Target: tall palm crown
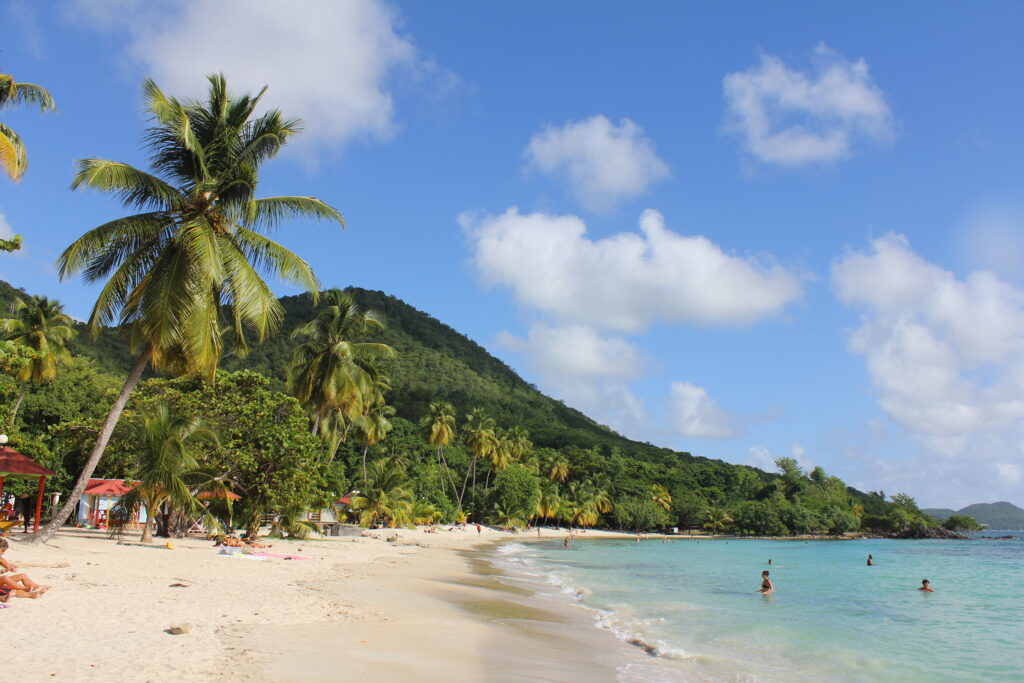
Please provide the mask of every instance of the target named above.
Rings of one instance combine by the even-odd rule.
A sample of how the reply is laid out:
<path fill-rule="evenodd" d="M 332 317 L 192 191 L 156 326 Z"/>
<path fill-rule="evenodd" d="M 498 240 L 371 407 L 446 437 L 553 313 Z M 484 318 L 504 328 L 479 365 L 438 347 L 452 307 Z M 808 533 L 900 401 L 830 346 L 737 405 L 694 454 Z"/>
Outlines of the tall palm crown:
<path fill-rule="evenodd" d="M 381 378 L 379 360 L 396 356 L 392 348 L 385 344 L 362 341 L 368 334 L 384 326 L 373 312 L 360 310 L 351 294 L 335 289 L 325 294 L 326 304 L 313 320 L 295 329 L 291 337 L 302 342 L 294 348 L 287 375 L 288 387 L 314 419 L 314 432 L 332 412 L 340 411 L 351 422 L 364 412 L 364 408 L 376 400 Z"/>
<path fill-rule="evenodd" d="M 63 305 L 56 301 L 40 296 L 32 296 L 26 299 L 16 296 L 11 306 L 12 319 L 0 320 L 0 328 L 5 338 L 27 348 L 32 354 L 32 358 L 18 373 L 18 381 L 37 384 L 53 379 L 56 375 L 58 363 L 70 361 L 70 354 L 65 344 L 75 336 L 72 319 L 63 312 Z"/>
<path fill-rule="evenodd" d="M 44 112 L 57 108 L 49 92 L 41 86 L 29 83 L 18 83 L 10 74 L 0 74 L 0 110 L 18 105 L 34 105 Z M 17 182 L 24 174 L 27 167 L 27 153 L 21 138 L 10 128 L 0 121 L 0 168 L 13 180 Z"/>
<path fill-rule="evenodd" d="M 207 100 L 180 100 L 165 95 L 152 80 L 144 82 L 145 103 L 154 123 L 145 136 L 153 172 L 148 173 L 126 164 L 98 158 L 79 160 L 72 187 L 95 189 L 116 195 L 127 208 L 142 211 L 93 228 L 66 249 L 58 260 L 62 279 L 82 271 L 88 283 L 106 279 L 89 320 L 93 332 L 113 323 L 122 324 L 140 353 L 99 432 L 82 471 L 64 505 L 34 540 L 45 541 L 67 520 L 96 467 L 134 387 L 149 363 L 181 375 L 194 375 L 213 380 L 222 351 L 222 318 L 228 317 L 237 349 L 245 350 L 244 329 L 253 329 L 261 340 L 279 326 L 285 312 L 261 276 L 265 272 L 304 287 L 316 296 L 317 282 L 310 267 L 299 257 L 262 234 L 289 218 L 304 216 L 344 224 L 337 210 L 314 197 L 292 196 L 255 198 L 261 164 L 275 156 L 300 126 L 298 120 L 286 120 L 277 109 L 254 115 L 265 88 L 256 95 L 231 96 L 222 75 L 210 76 Z"/>
<path fill-rule="evenodd" d="M 421 419 L 420 425 L 424 432 L 424 436 L 428 443 L 440 448 L 449 445 L 454 438 L 456 426 L 455 409 L 450 403 L 442 401 L 435 401 L 429 405 L 429 413 Z"/>
<path fill-rule="evenodd" d="M 150 350 L 154 366 L 174 367 L 179 373 L 213 377 L 222 351 L 221 317 L 228 314 L 238 343 L 244 347 L 244 328 L 253 330 L 261 341 L 283 320 L 283 309 L 259 273 L 263 271 L 316 293 L 318 281 L 305 261 L 260 233 L 274 228 L 285 218 L 304 216 L 344 224 L 338 211 L 313 197 L 287 196 L 256 198 L 259 169 L 301 128 L 298 120 L 287 120 L 275 109 L 253 118 L 265 88 L 256 95 L 231 96 L 223 75 L 210 76 L 206 102 L 167 97 L 151 79 L 144 83 L 145 102 L 155 124 L 145 134 L 153 173 L 101 158 L 80 159 L 72 186 L 114 193 L 126 207 L 143 211 L 105 223 L 86 233 L 64 251 L 58 262 L 62 279 L 80 271 L 89 283 L 107 278 L 89 320 L 92 329 L 116 323 L 128 327 L 136 344 Z"/>

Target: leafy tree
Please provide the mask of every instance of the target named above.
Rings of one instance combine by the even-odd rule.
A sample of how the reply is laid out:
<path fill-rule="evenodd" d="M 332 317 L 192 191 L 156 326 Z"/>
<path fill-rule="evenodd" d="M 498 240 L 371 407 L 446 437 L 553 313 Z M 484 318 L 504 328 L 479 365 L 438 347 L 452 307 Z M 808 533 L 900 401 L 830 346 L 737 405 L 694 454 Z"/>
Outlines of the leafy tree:
<path fill-rule="evenodd" d="M 740 504 L 731 516 L 735 527 L 742 533 L 767 536 L 772 535 L 785 535 L 789 531 L 782 522 L 774 505 L 769 501 L 747 501 Z"/>
<path fill-rule="evenodd" d="M 507 528 L 514 526 L 523 527 L 535 515 L 541 496 L 540 479 L 527 467 L 520 464 L 514 464 L 499 472 L 495 480 L 494 492 L 495 514 L 499 524 Z"/>
<path fill-rule="evenodd" d="M 19 105 L 32 105 L 44 112 L 57 108 L 48 90 L 38 85 L 18 82 L 10 74 L 0 74 L 0 110 Z M 27 167 L 27 153 L 20 137 L 8 126 L 0 122 L 0 168 L 13 180 L 17 182 L 21 179 Z"/>
<path fill-rule="evenodd" d="M 255 96 L 230 96 L 224 76 L 211 76 L 207 101 L 182 101 L 166 95 L 150 80 L 143 85 L 148 109 L 155 123 L 146 136 L 154 173 L 148 173 L 126 164 L 98 158 L 79 160 L 73 186 L 113 193 L 126 207 L 145 211 L 113 220 L 87 232 L 65 250 L 58 261 L 62 279 L 82 271 L 89 283 L 107 279 L 90 316 L 89 327 L 95 335 L 103 326 L 118 322 L 140 352 L 103 425 L 84 468 L 64 506 L 38 536 L 45 541 L 67 520 L 101 457 L 130 394 L 149 363 L 177 374 L 214 378 L 222 350 L 221 315 L 227 315 L 236 348 L 244 352 L 246 327 L 263 340 L 279 326 L 284 312 L 259 272 L 267 272 L 316 292 L 318 282 L 305 261 L 261 233 L 291 217 L 302 216 L 343 223 L 338 211 L 312 196 L 255 198 L 260 166 L 275 155 L 300 126 L 298 120 L 286 120 L 277 109 L 252 118 L 265 89 Z"/>
<path fill-rule="evenodd" d="M 547 476 L 552 482 L 565 482 L 569 476 L 571 466 L 568 457 L 562 453 L 557 451 L 552 451 L 545 464 L 545 468 Z"/>
<path fill-rule="evenodd" d="M 17 374 L 20 385 L 18 395 L 10 414 L 9 425 L 13 427 L 14 420 L 25 395 L 25 389 L 29 383 L 38 385 L 51 380 L 56 376 L 58 364 L 69 362 L 70 356 L 66 344 L 75 334 L 70 317 L 63 313 L 63 307 L 60 303 L 41 296 L 33 296 L 26 299 L 17 296 L 11 306 L 12 318 L 0 320 L 0 330 L 7 339 L 28 349 L 31 355 L 29 362 L 21 367 Z"/>
<path fill-rule="evenodd" d="M 545 520 L 557 517 L 562 506 L 562 501 L 557 484 L 548 480 L 541 480 L 540 487 L 540 493 L 536 510 L 535 515 Z"/>
<path fill-rule="evenodd" d="M 667 510 L 652 498 L 628 497 L 616 503 L 613 513 L 614 518 L 619 527 L 639 532 L 667 526 L 670 520 Z"/>
<path fill-rule="evenodd" d="M 973 531 L 981 529 L 981 526 L 976 519 L 968 515 L 951 515 L 942 523 L 942 527 L 948 530 L 955 531 Z"/>
<path fill-rule="evenodd" d="M 716 507 L 710 507 L 706 514 L 706 521 L 703 526 L 712 532 L 721 533 L 729 524 L 733 522 L 733 519 L 726 510 Z"/>
<path fill-rule="evenodd" d="M 708 505 L 706 501 L 698 495 L 692 492 L 678 489 L 672 496 L 672 510 L 679 526 L 685 528 L 700 527 L 707 517 Z"/>
<path fill-rule="evenodd" d="M 194 514 L 203 507 L 195 495 L 195 490 L 211 482 L 211 478 L 203 473 L 193 451 L 195 445 L 205 443 L 215 447 L 220 446 L 217 434 L 196 417 L 184 417 L 177 414 L 165 403 L 159 402 L 135 435 L 136 444 L 134 473 L 140 482 L 130 491 L 121 497 L 112 512 L 112 518 L 122 524 L 131 519 L 134 511 L 140 504 L 145 506 L 147 517 L 141 536 L 141 543 L 151 543 L 153 523 L 162 506 L 167 504 Z"/>

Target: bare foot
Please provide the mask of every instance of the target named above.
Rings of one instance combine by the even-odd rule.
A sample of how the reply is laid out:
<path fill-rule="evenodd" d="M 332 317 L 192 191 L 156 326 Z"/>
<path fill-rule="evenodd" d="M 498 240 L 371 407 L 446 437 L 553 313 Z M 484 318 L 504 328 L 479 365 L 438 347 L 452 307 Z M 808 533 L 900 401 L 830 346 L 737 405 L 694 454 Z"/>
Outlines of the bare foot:
<path fill-rule="evenodd" d="M 37 589 L 31 592 L 35 594 L 34 597 L 38 597 L 46 593 L 53 586 L 47 585 L 42 585 Z"/>

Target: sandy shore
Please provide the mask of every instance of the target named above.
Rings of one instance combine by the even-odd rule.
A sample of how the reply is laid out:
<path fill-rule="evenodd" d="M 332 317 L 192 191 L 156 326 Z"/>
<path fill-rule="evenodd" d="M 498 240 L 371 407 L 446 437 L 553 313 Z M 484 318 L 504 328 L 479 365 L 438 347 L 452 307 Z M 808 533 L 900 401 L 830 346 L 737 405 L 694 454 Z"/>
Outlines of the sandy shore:
<path fill-rule="evenodd" d="M 132 681 L 209 680 L 289 681 L 392 680 L 614 680 L 614 667 L 594 660 L 594 653 L 609 636 L 593 629 L 587 618 L 562 605 L 530 605 L 524 596 L 502 596 L 519 589 L 495 578 L 477 554 L 481 546 L 507 539 L 537 538 L 472 528 L 451 531 L 379 530 L 370 536 L 302 541 L 274 541 L 269 553 L 300 556 L 307 559 L 268 558 L 261 560 L 221 556 L 210 542 L 193 539 L 173 540 L 173 549 L 122 544 L 96 532 L 68 529 L 43 546 L 22 544 L 14 537 L 6 556 L 39 583 L 52 584 L 54 589 L 38 600 L 11 598 L 0 618 L 18 644 L 3 664 L 4 680 Z M 174 636 L 167 629 L 185 623 L 189 632 Z M 562 538 L 566 533 L 550 530 L 543 536 Z M 586 538 L 607 535 L 588 531 Z"/>

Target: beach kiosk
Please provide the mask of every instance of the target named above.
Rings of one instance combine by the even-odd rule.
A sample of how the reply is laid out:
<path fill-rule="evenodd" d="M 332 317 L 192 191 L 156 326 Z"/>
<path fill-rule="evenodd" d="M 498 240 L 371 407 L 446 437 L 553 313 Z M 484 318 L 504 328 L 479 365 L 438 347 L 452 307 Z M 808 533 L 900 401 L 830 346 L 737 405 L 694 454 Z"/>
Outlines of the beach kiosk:
<path fill-rule="evenodd" d="M 45 487 L 46 477 L 55 476 L 53 472 L 7 446 L 8 437 L 0 433 L 0 498 L 2 496 L 5 479 L 13 477 L 32 478 L 38 478 L 38 486 L 34 522 L 34 531 L 39 531 L 39 520 L 42 513 L 42 503 Z"/>
<path fill-rule="evenodd" d="M 79 501 L 78 515 L 79 523 L 95 527 L 108 527 L 109 514 L 120 498 L 136 486 L 138 482 L 118 479 L 90 479 Z M 126 525 L 134 529 L 147 520 L 147 514 L 144 506 L 140 505 L 133 510 L 132 518 Z"/>

